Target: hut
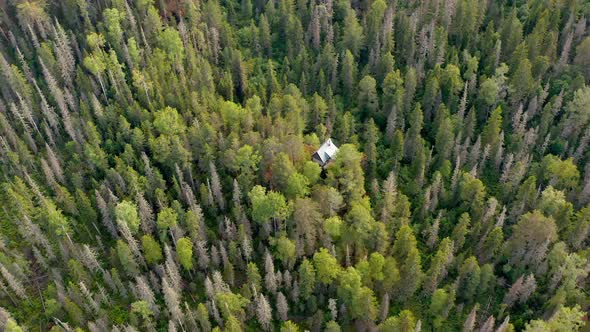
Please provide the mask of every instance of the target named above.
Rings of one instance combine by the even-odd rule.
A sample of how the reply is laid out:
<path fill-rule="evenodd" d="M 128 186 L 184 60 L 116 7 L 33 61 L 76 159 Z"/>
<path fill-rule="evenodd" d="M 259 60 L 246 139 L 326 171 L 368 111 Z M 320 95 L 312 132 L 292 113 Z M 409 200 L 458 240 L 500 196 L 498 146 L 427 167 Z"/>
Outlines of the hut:
<path fill-rule="evenodd" d="M 312 156 L 313 161 L 318 163 L 321 167 L 325 167 L 329 162 L 329 161 L 333 159 L 338 151 L 338 148 L 329 137 L 321 146 Z"/>

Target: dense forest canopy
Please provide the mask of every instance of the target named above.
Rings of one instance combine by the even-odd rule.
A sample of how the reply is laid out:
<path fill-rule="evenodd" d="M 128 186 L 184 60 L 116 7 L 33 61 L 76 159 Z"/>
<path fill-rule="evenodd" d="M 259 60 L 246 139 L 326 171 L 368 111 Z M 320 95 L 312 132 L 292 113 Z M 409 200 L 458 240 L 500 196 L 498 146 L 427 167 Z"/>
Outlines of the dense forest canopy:
<path fill-rule="evenodd" d="M 586 0 L 95 0 L 9 0 L 0 2 L 0 330 L 9 331 L 318 331 L 576 331 L 584 326 L 590 306 L 590 83 L 590 3 Z M 340 150 L 325 166 L 311 160 L 313 154 L 330 137 Z"/>

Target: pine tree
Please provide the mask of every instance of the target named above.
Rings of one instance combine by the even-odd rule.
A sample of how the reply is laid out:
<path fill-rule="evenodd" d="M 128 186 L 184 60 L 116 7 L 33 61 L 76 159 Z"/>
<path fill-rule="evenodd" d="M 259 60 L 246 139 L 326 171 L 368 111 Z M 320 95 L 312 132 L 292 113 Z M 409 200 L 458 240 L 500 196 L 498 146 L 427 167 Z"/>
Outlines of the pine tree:
<path fill-rule="evenodd" d="M 522 268 L 533 265 L 542 260 L 545 256 L 547 252 L 549 244 L 553 242 L 556 238 L 556 225 L 552 218 L 545 217 L 538 211 L 533 211 L 522 216 L 518 222 L 513 228 L 513 233 L 506 243 L 505 250 L 510 262 L 518 267 Z"/>
<path fill-rule="evenodd" d="M 477 316 L 477 305 L 475 305 L 470 312 L 465 321 L 463 327 L 463 332 L 471 332 L 474 330 Z"/>
<path fill-rule="evenodd" d="M 272 310 L 269 304 L 264 295 L 260 294 L 257 301 L 256 314 L 259 323 L 260 323 L 264 330 L 269 330 L 271 326 L 272 316 Z"/>
<path fill-rule="evenodd" d="M 367 117 L 372 117 L 376 116 L 379 109 L 379 105 L 376 92 L 376 82 L 374 78 L 368 75 L 363 77 L 359 83 L 358 92 L 358 97 L 357 102 L 362 116 L 366 118 Z"/>
<path fill-rule="evenodd" d="M 342 64 L 341 72 L 342 90 L 343 95 L 347 101 L 351 101 L 354 95 L 354 85 L 356 81 L 356 70 L 355 63 L 353 55 L 350 50 L 346 50 L 343 57 Z"/>
<path fill-rule="evenodd" d="M 400 266 L 400 282 L 398 288 L 399 297 L 401 301 L 407 300 L 420 286 L 422 279 L 421 260 L 418 249 L 416 247 L 416 239 L 410 227 L 406 225 L 401 227 L 396 234 L 396 238 L 392 249 L 393 255 Z"/>
<path fill-rule="evenodd" d="M 447 276 L 448 269 L 454 258 L 453 255 L 453 242 L 449 238 L 445 238 L 440 242 L 439 248 L 430 264 L 429 270 L 425 273 L 426 277 L 424 283 L 424 288 L 426 292 L 431 293 L 437 288 L 439 283 Z"/>
<path fill-rule="evenodd" d="M 306 258 L 301 264 L 298 270 L 299 284 L 301 291 L 301 295 L 304 300 L 306 300 L 311 296 L 313 291 L 315 287 L 315 281 L 316 275 L 315 270 L 312 264 Z"/>
<path fill-rule="evenodd" d="M 211 331 L 211 324 L 209 320 L 209 315 L 207 310 L 205 306 L 201 303 L 199 303 L 197 307 L 196 315 L 201 329 L 206 332 Z"/>
<path fill-rule="evenodd" d="M 22 284 L 21 281 L 2 264 L 0 264 L 0 272 L 3 277 L 10 288 L 17 296 L 23 300 L 29 299 Z"/>
<path fill-rule="evenodd" d="M 287 321 L 288 319 L 288 314 L 289 308 L 288 303 L 286 298 L 283 294 L 282 292 L 278 292 L 276 301 L 276 306 L 279 318 L 283 321 Z"/>
<path fill-rule="evenodd" d="M 181 323 L 183 318 L 183 314 L 180 307 L 179 299 L 179 295 L 175 289 L 171 287 L 166 278 L 162 278 L 162 289 L 166 305 L 171 318 L 175 321 Z"/>
<path fill-rule="evenodd" d="M 120 262 L 127 274 L 132 275 L 139 273 L 139 266 L 133 255 L 129 245 L 121 240 L 117 240 L 116 248 L 117 256 Z"/>
<path fill-rule="evenodd" d="M 378 136 L 378 130 L 372 118 L 366 123 L 365 138 L 366 141 L 365 146 L 365 155 L 367 160 L 367 164 L 366 173 L 368 179 L 374 179 L 377 174 L 377 165 L 378 155 L 377 148 L 376 144 L 379 139 Z"/>
<path fill-rule="evenodd" d="M 458 295 L 463 299 L 469 301 L 469 299 L 474 299 L 474 296 L 480 283 L 481 271 L 477 259 L 472 256 L 464 260 L 459 270 L 459 275 L 457 280 L 459 284 L 458 291 Z"/>
<path fill-rule="evenodd" d="M 500 106 L 493 111 L 488 119 L 484 128 L 482 132 L 482 146 L 490 145 L 494 151 L 495 151 L 499 142 L 501 128 L 502 122 L 502 111 Z"/>
<path fill-rule="evenodd" d="M 265 255 L 265 278 L 264 280 L 266 289 L 272 293 L 275 293 L 277 289 L 277 283 L 274 265 L 272 256 L 271 256 L 270 252 L 267 251 Z"/>

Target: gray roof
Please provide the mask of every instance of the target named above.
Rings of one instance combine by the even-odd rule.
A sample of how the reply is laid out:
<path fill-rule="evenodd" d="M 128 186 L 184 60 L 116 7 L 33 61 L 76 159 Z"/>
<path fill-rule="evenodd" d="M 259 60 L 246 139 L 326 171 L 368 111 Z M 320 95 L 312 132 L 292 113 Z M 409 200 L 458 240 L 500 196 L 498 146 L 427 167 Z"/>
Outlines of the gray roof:
<path fill-rule="evenodd" d="M 324 142 L 321 146 L 316 153 L 317 153 L 317 155 L 323 163 L 325 163 L 334 157 L 338 150 L 338 148 L 332 141 L 330 137 L 329 139 Z"/>

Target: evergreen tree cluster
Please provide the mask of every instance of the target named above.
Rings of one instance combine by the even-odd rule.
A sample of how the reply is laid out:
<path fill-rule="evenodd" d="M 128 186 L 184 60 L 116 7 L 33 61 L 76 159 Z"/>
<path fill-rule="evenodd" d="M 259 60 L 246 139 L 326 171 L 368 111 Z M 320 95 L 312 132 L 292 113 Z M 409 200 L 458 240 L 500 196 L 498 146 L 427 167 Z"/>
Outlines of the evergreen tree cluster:
<path fill-rule="evenodd" d="M 583 0 L 436 0 L 414 1 L 392 0 L 7 0 L 0 4 L 0 331 L 99 331 L 405 331 L 576 331 L 584 325 L 590 305 L 590 2 Z M 322 168 L 310 156 L 330 137 L 340 147 L 334 159 Z"/>

